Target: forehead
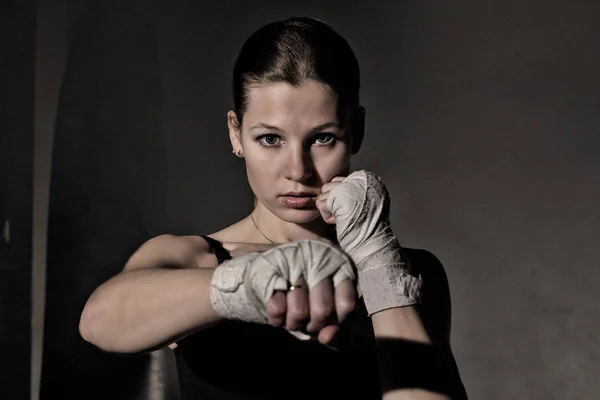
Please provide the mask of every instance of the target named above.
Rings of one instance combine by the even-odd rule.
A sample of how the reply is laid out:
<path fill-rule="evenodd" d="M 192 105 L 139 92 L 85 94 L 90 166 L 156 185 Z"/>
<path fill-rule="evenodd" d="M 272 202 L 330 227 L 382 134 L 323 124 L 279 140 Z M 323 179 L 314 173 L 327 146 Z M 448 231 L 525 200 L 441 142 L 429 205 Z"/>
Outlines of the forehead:
<path fill-rule="evenodd" d="M 299 129 L 330 122 L 337 122 L 337 96 L 320 83 L 313 81 L 308 81 L 297 87 L 284 83 L 267 84 L 253 87 L 248 91 L 248 104 L 243 124 L 251 126 L 257 122 L 294 129 Z"/>

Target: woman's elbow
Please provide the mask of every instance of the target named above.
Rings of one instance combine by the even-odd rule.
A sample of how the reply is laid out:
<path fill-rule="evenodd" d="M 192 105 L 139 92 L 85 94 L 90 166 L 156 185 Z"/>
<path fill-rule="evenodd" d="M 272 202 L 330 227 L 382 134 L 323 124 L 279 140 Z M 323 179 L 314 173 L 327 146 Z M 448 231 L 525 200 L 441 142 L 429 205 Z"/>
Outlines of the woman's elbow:
<path fill-rule="evenodd" d="M 80 335 L 86 342 L 90 343 L 103 350 L 108 350 L 102 334 L 102 326 L 103 324 L 101 315 L 103 315 L 98 302 L 90 298 L 87 302 L 81 314 L 79 324 L 79 331 Z"/>
<path fill-rule="evenodd" d="M 82 339 L 104 351 L 109 352 L 128 353 L 127 349 L 120 348 L 115 341 L 116 327 L 109 328 L 110 322 L 106 307 L 92 295 L 92 296 L 87 302 L 80 317 L 79 326 L 79 332 Z"/>
<path fill-rule="evenodd" d="M 92 298 L 90 298 L 84 308 L 80 317 L 79 326 L 79 332 L 82 339 L 103 351 L 112 353 L 134 355 L 148 352 L 149 350 L 136 340 L 127 340 L 127 336 L 123 330 L 119 328 L 119 324 L 115 323 L 114 313 L 104 305 Z"/>

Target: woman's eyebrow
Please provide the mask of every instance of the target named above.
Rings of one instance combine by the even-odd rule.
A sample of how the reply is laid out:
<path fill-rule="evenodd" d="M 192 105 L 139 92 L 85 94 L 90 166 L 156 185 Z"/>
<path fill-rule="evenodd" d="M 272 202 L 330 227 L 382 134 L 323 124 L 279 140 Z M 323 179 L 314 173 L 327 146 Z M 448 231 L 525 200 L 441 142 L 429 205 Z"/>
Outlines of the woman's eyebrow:
<path fill-rule="evenodd" d="M 339 128 L 339 125 L 335 122 L 329 122 L 317 126 L 312 128 L 308 133 L 314 133 L 319 132 L 325 129 L 332 128 Z M 285 132 L 276 126 L 263 123 L 257 123 L 250 128 L 250 131 L 261 129 L 272 130 L 276 131 Z"/>
<path fill-rule="evenodd" d="M 254 125 L 249 129 L 251 131 L 259 129 L 275 130 L 280 131 L 282 130 L 277 127 L 272 125 L 270 125 L 263 123 L 258 123 Z"/>
<path fill-rule="evenodd" d="M 339 126 L 337 123 L 333 122 L 329 122 L 317 126 L 311 129 L 310 132 L 311 133 L 317 133 L 323 130 L 330 128 L 339 128 Z"/>

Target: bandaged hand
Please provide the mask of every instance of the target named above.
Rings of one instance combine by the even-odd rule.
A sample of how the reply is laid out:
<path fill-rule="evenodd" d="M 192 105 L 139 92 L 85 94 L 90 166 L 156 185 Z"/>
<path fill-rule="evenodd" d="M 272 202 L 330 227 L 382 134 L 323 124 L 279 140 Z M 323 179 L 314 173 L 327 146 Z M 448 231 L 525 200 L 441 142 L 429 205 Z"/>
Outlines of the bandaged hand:
<path fill-rule="evenodd" d="M 390 198 L 382 179 L 370 171 L 357 171 L 344 178 L 334 178 L 331 183 L 324 185 L 317 204 L 327 222 L 336 224 L 337 238 L 340 246 L 354 261 L 358 274 L 358 281 L 369 315 L 385 309 L 416 304 L 420 301 L 422 285 L 422 280 L 411 275 L 411 266 L 390 226 L 389 217 Z"/>
<path fill-rule="evenodd" d="M 210 298 L 211 304 L 216 313 L 223 318 L 256 323 L 268 323 L 267 303 L 276 291 L 288 291 L 291 285 L 306 284 L 308 292 L 320 286 L 326 280 L 330 279 L 333 287 L 343 286 L 348 283 L 356 280 L 355 268 L 350 258 L 342 251 L 335 247 L 322 242 L 311 240 L 303 240 L 278 246 L 261 253 L 257 252 L 247 253 L 224 262 L 215 269 L 210 285 Z M 295 296 L 299 293 L 295 290 L 287 294 Z"/>

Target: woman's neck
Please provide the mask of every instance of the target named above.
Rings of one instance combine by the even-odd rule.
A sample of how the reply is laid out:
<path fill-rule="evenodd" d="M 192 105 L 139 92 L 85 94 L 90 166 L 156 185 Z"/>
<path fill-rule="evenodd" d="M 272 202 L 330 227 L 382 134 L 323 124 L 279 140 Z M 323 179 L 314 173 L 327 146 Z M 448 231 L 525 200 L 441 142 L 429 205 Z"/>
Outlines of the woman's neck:
<path fill-rule="evenodd" d="M 335 225 L 327 224 L 320 216 L 312 221 L 305 224 L 297 224 L 284 221 L 272 213 L 259 203 L 248 218 L 250 223 L 253 224 L 256 231 L 256 237 L 262 242 L 267 242 L 279 244 L 306 239 L 319 240 L 331 243 L 336 243 L 336 238 Z"/>

